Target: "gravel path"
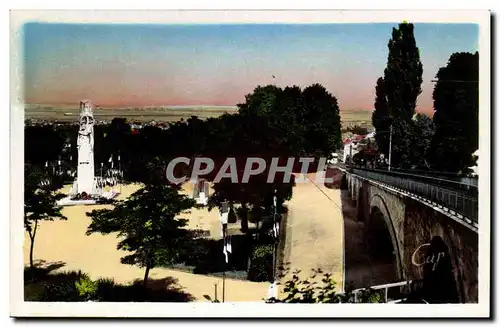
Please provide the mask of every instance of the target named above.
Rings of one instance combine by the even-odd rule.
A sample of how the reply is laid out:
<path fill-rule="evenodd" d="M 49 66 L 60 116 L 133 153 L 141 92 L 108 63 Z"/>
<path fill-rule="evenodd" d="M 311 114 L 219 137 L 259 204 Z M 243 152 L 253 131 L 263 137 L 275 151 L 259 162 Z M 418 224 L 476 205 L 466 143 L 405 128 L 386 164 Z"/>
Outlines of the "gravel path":
<path fill-rule="evenodd" d="M 308 175 L 312 182 L 297 184 L 293 192 L 293 197 L 288 203 L 289 214 L 287 220 L 284 262 L 289 263 L 288 268 L 292 271 L 299 269 L 301 277 L 306 277 L 310 275 L 312 269 L 318 269 L 332 274 L 339 290 L 343 287 L 343 220 L 341 207 L 340 190 L 329 189 L 322 185 L 316 183 L 315 174 Z M 283 280 L 287 280 L 287 275 Z"/>

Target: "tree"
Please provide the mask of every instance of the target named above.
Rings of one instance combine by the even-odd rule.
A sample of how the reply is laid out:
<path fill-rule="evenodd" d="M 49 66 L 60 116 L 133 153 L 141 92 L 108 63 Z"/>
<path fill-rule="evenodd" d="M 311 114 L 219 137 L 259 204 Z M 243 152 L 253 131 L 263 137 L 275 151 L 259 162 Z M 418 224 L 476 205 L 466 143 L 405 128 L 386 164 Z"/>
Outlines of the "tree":
<path fill-rule="evenodd" d="M 473 153 L 478 149 L 479 127 L 478 109 L 480 104 L 478 99 L 479 91 L 479 53 L 455 53 L 451 55 L 446 66 L 439 69 L 433 94 L 434 104 L 434 114 L 433 119 L 436 126 L 436 131 L 432 140 L 431 149 L 431 161 L 433 169 L 452 172 L 467 172 L 469 167 L 474 165 Z"/>
<path fill-rule="evenodd" d="M 306 153 L 311 154 L 318 154 L 322 156 L 330 156 L 330 154 L 340 148 L 342 144 L 340 129 L 341 126 L 339 108 L 337 99 L 320 84 L 314 84 L 303 89 L 303 101 L 306 108 L 305 113 L 306 138 L 307 142 Z"/>
<path fill-rule="evenodd" d="M 132 253 L 121 258 L 123 264 L 137 265 L 145 268 L 143 285 L 147 286 L 150 269 L 154 268 L 160 260 L 164 263 L 166 259 L 175 262 L 179 259 L 182 249 L 186 247 L 191 235 L 185 227 L 188 221 L 177 216 L 195 206 L 195 201 L 179 193 L 180 186 L 157 184 L 148 184 L 134 193 L 125 201 L 120 202 L 112 209 L 101 209 L 93 211 L 87 214 L 92 220 L 86 234 L 97 233 L 108 234 L 116 231 L 122 239 L 118 244 L 117 248 Z"/>
<path fill-rule="evenodd" d="M 372 123 L 376 131 L 375 138 L 378 146 L 379 152 L 384 154 L 387 158 L 389 150 L 389 143 L 390 121 L 389 110 L 387 102 L 387 92 L 385 86 L 384 81 L 381 76 L 377 81 L 376 90 L 375 109 L 372 114 Z"/>
<path fill-rule="evenodd" d="M 420 59 L 419 51 L 414 36 L 414 28 L 413 24 L 407 23 L 401 23 L 398 28 L 393 28 L 392 37 L 388 44 L 389 52 L 387 66 L 384 71 L 384 81 L 387 92 L 388 105 L 391 118 L 406 121 L 411 120 L 415 112 L 417 98 L 421 91 L 422 78 L 423 68 Z"/>
<path fill-rule="evenodd" d="M 365 135 L 369 134 L 368 128 L 357 125 L 355 125 L 355 126 L 348 128 L 347 131 L 349 131 L 356 135 Z"/>
<path fill-rule="evenodd" d="M 375 109 L 373 121 L 377 134 L 387 134 L 389 129 L 387 125 L 392 126 L 393 133 L 392 144 L 392 165 L 397 166 L 412 165 L 407 161 L 410 157 L 411 131 L 411 122 L 415 112 L 417 97 L 421 92 L 422 76 L 423 70 L 418 48 L 414 36 L 414 25 L 409 23 L 402 23 L 392 30 L 392 36 L 388 44 L 389 53 L 383 79 L 377 80 Z M 377 140 L 383 154 L 388 150 L 388 136 L 378 135 Z"/>
<path fill-rule="evenodd" d="M 341 146 L 340 119 L 338 100 L 320 84 L 313 84 L 302 90 L 297 86 L 293 86 L 282 89 L 274 85 L 259 86 L 252 93 L 247 95 L 245 103 L 238 105 L 240 115 L 250 121 L 257 116 L 267 119 L 268 127 L 264 135 L 273 141 L 269 146 L 275 150 L 279 148 L 282 152 L 287 152 L 292 155 L 306 154 L 310 155 L 327 156 Z M 262 131 L 258 129 L 253 133 Z"/>
<path fill-rule="evenodd" d="M 43 165 L 48 161 L 56 161 L 60 155 L 64 145 L 66 138 L 62 131 L 53 125 L 38 125 L 34 126 L 25 126 L 25 161 L 39 166 Z"/>
<path fill-rule="evenodd" d="M 265 86 L 257 86 L 252 93 L 245 95 L 245 102 L 241 104 L 238 104 L 239 113 L 246 116 L 259 115 L 264 116 L 268 116 L 275 112 L 275 109 L 278 104 L 277 98 L 278 98 L 280 92 L 282 92 L 281 88 L 274 85 L 269 85 Z"/>
<path fill-rule="evenodd" d="M 39 220 L 51 221 L 55 219 L 67 219 L 61 212 L 62 207 L 57 205 L 57 201 L 65 196 L 56 192 L 58 185 L 51 183 L 47 174 L 39 167 L 31 165 L 25 165 L 25 176 L 24 213 L 24 226 L 30 238 L 30 267 L 34 268 L 34 246 Z"/>
<path fill-rule="evenodd" d="M 435 127 L 432 119 L 428 116 L 419 112 L 413 119 L 413 129 L 412 133 L 413 139 L 412 144 L 411 161 L 416 167 L 421 168 L 429 168 L 428 163 L 429 147 L 435 131 Z"/>
<path fill-rule="evenodd" d="M 292 174 L 292 177 L 288 183 L 283 180 L 283 175 L 277 174 L 274 183 L 267 183 L 268 172 L 267 168 L 263 173 L 249 177 L 248 183 L 241 182 L 243 172 L 243 168 L 239 173 L 238 182 L 234 183 L 229 179 L 223 179 L 213 186 L 214 190 L 213 194 L 209 197 L 209 209 L 219 206 L 224 201 L 228 201 L 231 207 L 238 204 L 240 207 L 242 230 L 245 231 L 249 212 L 252 212 L 252 218 L 257 224 L 262 220 L 271 215 L 273 202 L 273 195 L 276 194 L 279 208 L 285 200 L 291 199 L 295 181 Z"/>

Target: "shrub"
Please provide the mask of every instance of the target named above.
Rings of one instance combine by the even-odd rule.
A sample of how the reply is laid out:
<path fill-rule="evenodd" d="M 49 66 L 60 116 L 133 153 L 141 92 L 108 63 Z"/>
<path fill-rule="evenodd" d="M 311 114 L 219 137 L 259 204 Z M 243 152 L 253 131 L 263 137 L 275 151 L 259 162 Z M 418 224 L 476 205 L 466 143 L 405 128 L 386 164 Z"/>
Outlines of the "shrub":
<path fill-rule="evenodd" d="M 31 276 L 31 278 L 25 279 L 25 300 L 30 301 L 68 302 L 79 301 L 85 301 L 85 298 L 82 297 L 76 285 L 77 282 L 83 279 L 88 279 L 88 276 L 80 271 L 63 272 L 55 274 L 50 274 L 39 267 L 36 271 L 29 268 L 25 270 L 25 276 Z M 35 272 L 36 276 L 34 278 L 32 273 Z"/>
<path fill-rule="evenodd" d="M 320 283 L 315 277 L 322 271 L 318 270 L 313 272 L 310 278 L 302 280 L 298 276 L 299 271 L 294 272 L 291 279 L 287 280 L 284 284 L 283 292 L 285 297 L 281 300 L 273 299 L 267 301 L 270 303 L 282 302 L 283 303 L 354 303 L 354 295 L 351 290 L 347 290 L 346 293 L 337 293 L 336 288 L 336 283 L 330 273 L 324 273 Z M 357 292 L 357 303 L 378 303 L 383 302 L 380 293 L 370 288 Z"/>
<path fill-rule="evenodd" d="M 92 281 L 89 277 L 85 277 L 74 283 L 81 298 L 86 301 L 95 299 L 96 295 L 97 295 L 98 283 L 97 281 Z"/>
<path fill-rule="evenodd" d="M 248 273 L 248 279 L 252 281 L 273 281 L 273 245 L 267 244 L 259 244 L 261 245 L 256 245 L 252 252 L 250 267 Z"/>
<path fill-rule="evenodd" d="M 113 289 L 115 289 L 116 285 L 113 279 L 105 278 L 100 278 L 96 281 L 97 287 L 96 292 L 96 296 L 99 301 L 105 301 L 107 302 L 116 301 L 113 295 L 117 292 Z"/>

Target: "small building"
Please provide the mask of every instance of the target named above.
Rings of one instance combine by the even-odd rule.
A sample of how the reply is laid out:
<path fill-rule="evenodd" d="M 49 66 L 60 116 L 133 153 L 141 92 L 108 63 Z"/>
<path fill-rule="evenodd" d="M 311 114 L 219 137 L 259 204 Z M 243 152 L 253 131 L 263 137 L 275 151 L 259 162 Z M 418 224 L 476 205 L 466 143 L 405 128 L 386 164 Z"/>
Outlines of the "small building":
<path fill-rule="evenodd" d="M 209 193 L 209 184 L 206 180 L 200 179 L 202 180 L 198 180 L 194 186 L 193 197 L 196 200 L 197 204 L 207 205 L 208 201 Z"/>
<path fill-rule="evenodd" d="M 360 142 L 363 140 L 363 136 L 359 135 L 354 135 L 351 139 L 347 138 L 343 141 L 344 145 L 343 156 L 342 162 L 346 163 L 352 159 L 355 154 L 359 151 L 358 147 Z"/>

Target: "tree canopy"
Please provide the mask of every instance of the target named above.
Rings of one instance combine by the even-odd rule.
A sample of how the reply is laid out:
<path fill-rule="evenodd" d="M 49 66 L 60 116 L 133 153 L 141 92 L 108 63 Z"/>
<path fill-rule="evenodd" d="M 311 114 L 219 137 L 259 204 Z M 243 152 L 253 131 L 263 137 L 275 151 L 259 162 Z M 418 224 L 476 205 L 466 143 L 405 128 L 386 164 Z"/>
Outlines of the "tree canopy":
<path fill-rule="evenodd" d="M 35 239 L 38 228 L 38 223 L 43 220 L 47 221 L 51 221 L 55 219 L 67 219 L 61 212 L 62 207 L 57 205 L 57 201 L 65 196 L 56 191 L 61 186 L 57 183 L 53 183 L 49 175 L 40 167 L 35 165 L 25 164 L 24 170 L 25 174 L 24 193 L 24 229 L 28 232 L 30 239 L 30 267 L 34 267 L 34 249 Z"/>
<path fill-rule="evenodd" d="M 147 284 L 150 269 L 155 267 L 160 258 L 163 264 L 167 261 L 176 262 L 190 238 L 189 230 L 184 228 L 188 221 L 177 216 L 195 206 L 194 200 L 185 195 L 179 194 L 179 187 L 161 184 L 149 184 L 132 194 L 127 200 L 119 202 L 111 209 L 97 209 L 87 214 L 92 220 L 86 234 L 97 233 L 108 234 L 116 231 L 121 239 L 116 248 L 132 253 L 120 258 L 123 264 L 137 265 L 145 268 L 144 285 Z"/>
<path fill-rule="evenodd" d="M 415 40 L 413 23 L 401 23 L 397 28 L 393 28 L 391 38 L 388 44 L 388 54 L 387 65 L 384 71 L 384 77 L 378 79 L 376 89 L 375 110 L 372 117 L 372 121 L 376 131 L 376 141 L 381 152 L 388 156 L 389 146 L 389 133 L 391 124 L 393 133 L 392 142 L 392 161 L 390 165 L 404 167 L 410 164 L 411 157 L 410 153 L 413 127 L 412 120 L 415 113 L 417 98 L 421 92 L 422 77 L 423 69 L 418 48 Z"/>
<path fill-rule="evenodd" d="M 434 105 L 434 114 L 433 118 L 436 129 L 431 145 L 431 161 L 433 169 L 454 172 L 466 172 L 470 166 L 475 164 L 472 154 L 478 149 L 479 131 L 479 82 L 479 53 L 455 53 L 451 55 L 446 66 L 439 69 L 436 76 L 437 80 L 433 93 Z"/>

